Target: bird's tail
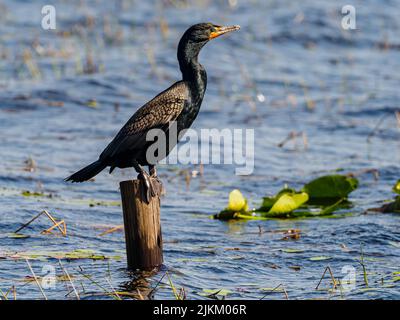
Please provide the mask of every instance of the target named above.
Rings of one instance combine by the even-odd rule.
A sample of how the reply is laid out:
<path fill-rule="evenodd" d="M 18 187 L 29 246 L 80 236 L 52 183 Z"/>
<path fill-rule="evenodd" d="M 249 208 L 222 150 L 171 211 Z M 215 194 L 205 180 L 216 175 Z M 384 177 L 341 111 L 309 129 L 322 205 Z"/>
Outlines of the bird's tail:
<path fill-rule="evenodd" d="M 77 182 L 81 182 L 86 181 L 97 175 L 100 172 L 107 166 L 99 160 L 98 160 L 94 162 L 75 173 L 64 180 L 66 181 Z"/>

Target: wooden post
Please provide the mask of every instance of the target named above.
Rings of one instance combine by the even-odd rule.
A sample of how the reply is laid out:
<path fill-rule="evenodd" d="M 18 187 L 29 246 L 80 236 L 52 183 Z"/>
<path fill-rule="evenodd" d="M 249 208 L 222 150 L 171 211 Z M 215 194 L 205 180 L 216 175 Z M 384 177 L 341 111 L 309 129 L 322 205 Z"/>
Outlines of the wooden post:
<path fill-rule="evenodd" d="M 129 180 L 120 182 L 120 187 L 122 202 L 127 256 L 128 268 L 134 270 L 138 269 L 143 270 L 149 270 L 161 266 L 163 261 L 161 224 L 160 221 L 160 197 L 153 197 L 148 205 L 143 199 L 143 182 L 139 180 Z"/>

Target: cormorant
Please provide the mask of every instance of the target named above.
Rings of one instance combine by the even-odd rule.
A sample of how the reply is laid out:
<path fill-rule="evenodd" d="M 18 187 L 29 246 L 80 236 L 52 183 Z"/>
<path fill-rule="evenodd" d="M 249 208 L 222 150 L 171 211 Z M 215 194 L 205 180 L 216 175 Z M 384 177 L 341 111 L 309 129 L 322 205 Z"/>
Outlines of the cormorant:
<path fill-rule="evenodd" d="M 65 181 L 82 182 L 90 179 L 110 165 L 110 174 L 116 167 L 121 168 L 133 167 L 139 173 L 138 178 L 144 180 L 145 190 L 145 201 L 149 203 L 150 197 L 161 193 L 161 184 L 157 177 L 155 163 L 150 163 L 146 158 L 146 151 L 153 142 L 145 140 L 147 132 L 152 129 L 160 129 L 165 131 L 167 140 L 171 121 L 176 121 L 178 134 L 182 130 L 190 127 L 198 113 L 206 90 L 207 78 L 205 69 L 198 61 L 198 55 L 203 46 L 210 40 L 232 31 L 238 30 L 240 26 L 221 26 L 210 23 L 200 23 L 190 27 L 183 35 L 178 46 L 177 56 L 183 80 L 177 82 L 137 110 L 101 154 L 98 160 L 89 165 L 65 179 Z M 177 142 L 167 141 L 168 147 L 166 157 Z M 149 166 L 149 175 L 141 166 Z"/>

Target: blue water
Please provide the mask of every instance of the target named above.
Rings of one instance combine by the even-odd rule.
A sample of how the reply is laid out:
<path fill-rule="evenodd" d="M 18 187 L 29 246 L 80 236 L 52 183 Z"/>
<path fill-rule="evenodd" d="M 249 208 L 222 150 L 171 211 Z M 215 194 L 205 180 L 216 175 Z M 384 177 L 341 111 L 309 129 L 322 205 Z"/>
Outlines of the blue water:
<path fill-rule="evenodd" d="M 393 272 L 399 271 L 400 253 L 399 215 L 364 213 L 366 209 L 382 205 L 384 200 L 394 198 L 390 188 L 398 180 L 399 146 L 399 126 L 394 113 L 398 110 L 400 74 L 398 1 L 352 1 L 357 13 L 357 30 L 341 29 L 341 4 L 327 1 L 135 1 L 52 1 L 57 11 L 57 30 L 47 32 L 41 28 L 41 8 L 47 1 L 4 1 L 0 3 L 0 155 L 0 288 L 5 292 L 14 284 L 18 299 L 43 299 L 36 283 L 25 281 L 31 273 L 24 259 L 13 257 L 13 253 L 88 250 L 118 259 L 61 261 L 84 299 L 107 298 L 106 290 L 140 290 L 145 297 L 167 271 L 177 290 L 184 286 L 188 299 L 204 298 L 204 289 L 229 290 L 226 299 L 285 299 L 283 291 L 269 292 L 266 288 L 284 287 L 290 299 L 329 298 L 362 299 L 400 299 L 399 282 L 393 282 Z M 159 172 L 166 189 L 161 211 L 164 243 L 164 269 L 140 279 L 126 271 L 124 236 L 121 231 L 99 236 L 104 230 L 122 224 L 118 181 L 133 178 L 133 170 L 117 170 L 111 175 L 103 171 L 94 181 L 80 185 L 63 183 L 63 178 L 96 159 L 104 147 L 135 110 L 180 77 L 176 56 L 177 42 L 188 26 L 201 21 L 241 25 L 241 31 L 210 42 L 201 52 L 200 61 L 208 72 L 208 89 L 194 128 L 255 128 L 255 167 L 252 176 L 235 176 L 233 165 L 204 165 L 204 176 L 192 177 L 188 185 L 185 177 L 200 169 L 197 165 L 161 166 Z M 310 179 L 340 168 L 344 173 L 359 172 L 360 186 L 350 197 L 354 206 L 338 218 L 237 222 L 212 221 L 209 216 L 225 208 L 229 191 L 238 187 L 249 200 L 251 207 L 258 207 L 262 196 L 274 194 L 286 184 L 297 189 Z M 39 234 L 51 223 L 42 217 L 22 232 L 31 238 L 12 239 L 8 235 L 44 208 L 67 223 L 67 237 Z M 342 267 L 353 267 L 356 273 L 356 285 L 351 291 L 327 290 L 332 286 L 327 276 L 321 283 L 322 290 L 315 289 L 327 265 L 338 279 L 343 278 Z M 75 299 L 69 282 L 57 281 L 54 288 L 44 289 L 48 299 Z M 57 275 L 63 275 L 56 259 L 32 259 L 30 263 L 38 276 L 45 276 L 44 266 L 54 266 Z M 154 298 L 175 299 L 166 275 L 154 293 Z M 301 229 L 301 239 L 283 242 L 283 230 Z M 301 137 L 277 147 L 292 131 L 304 133 L 307 144 Z M 360 262 L 362 247 L 369 283 L 366 287 Z M 23 197 L 23 190 L 43 193 L 52 197 Z M 35 168 L 27 171 L 25 160 L 34 159 Z M 105 291 L 83 276 L 81 271 L 102 285 Z M 379 177 L 361 171 L 378 169 Z M 303 252 L 291 253 L 285 249 L 297 249 Z M 88 206 L 101 200 L 101 205 Z M 309 260 L 323 256 L 325 260 Z"/>

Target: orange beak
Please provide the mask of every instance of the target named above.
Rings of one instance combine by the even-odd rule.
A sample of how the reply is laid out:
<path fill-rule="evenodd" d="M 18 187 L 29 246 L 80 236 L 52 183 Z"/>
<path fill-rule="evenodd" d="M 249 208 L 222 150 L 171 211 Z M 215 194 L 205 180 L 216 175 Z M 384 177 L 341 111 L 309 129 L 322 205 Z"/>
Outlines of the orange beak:
<path fill-rule="evenodd" d="M 215 31 L 211 32 L 209 39 L 213 39 L 218 37 L 226 33 L 238 30 L 240 29 L 240 27 L 239 25 L 236 25 L 232 26 L 227 26 L 217 27 L 216 26 Z"/>

